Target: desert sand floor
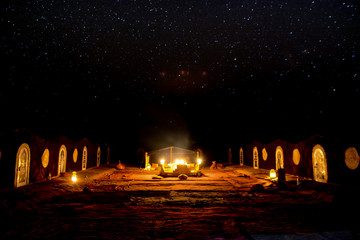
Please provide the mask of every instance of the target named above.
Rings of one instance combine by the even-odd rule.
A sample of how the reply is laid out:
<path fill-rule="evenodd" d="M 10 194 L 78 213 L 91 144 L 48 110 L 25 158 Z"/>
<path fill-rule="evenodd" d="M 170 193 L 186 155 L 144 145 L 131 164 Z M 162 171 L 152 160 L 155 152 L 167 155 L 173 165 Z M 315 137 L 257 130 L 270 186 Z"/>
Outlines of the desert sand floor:
<path fill-rule="evenodd" d="M 287 188 L 280 188 L 267 179 L 267 171 L 243 167 L 229 167 L 219 170 L 203 170 L 203 177 L 189 177 L 186 181 L 173 177 L 156 179 L 157 171 L 148 171 L 136 168 L 128 168 L 124 170 L 117 170 L 110 166 L 89 169 L 78 173 L 79 181 L 73 184 L 69 175 L 15 189 L 1 190 L 0 198 L 1 239 L 159 239 L 355 239 L 359 237 L 360 221 L 360 203 L 358 190 L 342 186 L 327 184 L 319 184 L 312 181 L 302 181 L 299 186 L 289 175 Z M 258 188 L 253 188 L 257 184 Z"/>

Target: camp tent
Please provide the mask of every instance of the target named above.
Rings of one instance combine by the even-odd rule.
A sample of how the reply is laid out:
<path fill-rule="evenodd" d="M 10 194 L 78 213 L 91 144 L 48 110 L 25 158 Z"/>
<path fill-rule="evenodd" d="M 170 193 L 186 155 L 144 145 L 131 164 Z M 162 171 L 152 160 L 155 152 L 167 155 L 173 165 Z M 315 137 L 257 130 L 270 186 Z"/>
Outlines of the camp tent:
<path fill-rule="evenodd" d="M 358 152 L 360 148 L 359 144 L 348 143 L 339 140 L 317 135 L 315 135 L 295 143 L 291 143 L 281 139 L 276 140 L 267 144 L 255 141 L 245 147 L 245 152 L 244 165 L 266 169 L 275 169 L 284 168 L 286 173 L 305 178 L 309 178 L 321 183 L 331 182 L 352 184 L 359 181 L 360 173 L 360 158 Z M 254 163 L 257 159 L 258 163 Z"/>
<path fill-rule="evenodd" d="M 8 132 L 5 134 L 0 134 L 0 163 L 2 171 L 0 175 L 0 188 L 21 187 L 31 183 L 40 181 L 61 175 L 62 173 L 82 170 L 82 161 L 80 160 L 83 156 L 82 151 L 85 146 L 87 150 L 86 168 L 98 166 L 101 161 L 101 146 L 97 143 L 92 143 L 85 138 L 76 142 L 64 136 L 57 137 L 49 140 L 44 139 L 27 130 Z"/>

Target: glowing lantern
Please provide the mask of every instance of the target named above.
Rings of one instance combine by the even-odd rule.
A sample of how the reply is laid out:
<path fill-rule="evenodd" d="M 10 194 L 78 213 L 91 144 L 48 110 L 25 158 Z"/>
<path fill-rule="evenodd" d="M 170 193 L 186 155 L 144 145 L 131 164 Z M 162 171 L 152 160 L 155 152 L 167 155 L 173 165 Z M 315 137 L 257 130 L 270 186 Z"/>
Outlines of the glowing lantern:
<path fill-rule="evenodd" d="M 165 161 L 166 160 L 162 159 L 160 161 L 161 165 L 164 165 Z"/>
<path fill-rule="evenodd" d="M 270 179 L 273 180 L 277 177 L 276 175 L 276 171 L 273 169 L 271 169 L 270 172 Z"/>
<path fill-rule="evenodd" d="M 202 161 L 199 157 L 197 160 L 197 164 L 199 165 L 203 162 Z"/>
<path fill-rule="evenodd" d="M 78 172 L 74 171 L 72 173 L 72 182 L 77 182 L 77 173 Z"/>

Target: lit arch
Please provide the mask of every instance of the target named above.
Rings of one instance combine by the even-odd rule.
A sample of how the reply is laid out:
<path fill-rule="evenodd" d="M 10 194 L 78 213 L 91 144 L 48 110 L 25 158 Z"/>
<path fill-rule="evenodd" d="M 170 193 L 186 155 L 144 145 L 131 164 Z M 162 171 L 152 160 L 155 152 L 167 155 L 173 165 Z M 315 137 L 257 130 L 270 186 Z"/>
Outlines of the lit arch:
<path fill-rule="evenodd" d="M 100 146 L 98 146 L 97 151 L 97 167 L 101 166 L 100 165 L 101 157 L 101 150 Z"/>
<path fill-rule="evenodd" d="M 67 150 L 65 145 L 61 145 L 59 152 L 58 163 L 58 175 L 60 175 L 62 173 L 66 172 L 67 153 Z"/>
<path fill-rule="evenodd" d="M 87 168 L 87 154 L 88 156 L 87 151 L 87 147 L 85 146 L 83 147 L 82 162 L 82 170 L 86 170 Z"/>
<path fill-rule="evenodd" d="M 15 188 L 27 185 L 29 184 L 30 164 L 31 157 L 29 145 L 26 143 L 22 143 L 18 149 L 16 157 L 15 173 L 15 177 L 14 186 Z"/>
<path fill-rule="evenodd" d="M 325 183 L 327 183 L 328 179 L 328 175 L 327 162 L 326 153 L 323 147 L 319 144 L 318 144 L 313 147 L 312 154 L 313 175 L 315 181 Z"/>
<path fill-rule="evenodd" d="M 283 150 L 281 146 L 277 146 L 275 153 L 276 169 L 276 170 L 280 169 L 284 169 L 284 155 Z"/>
<path fill-rule="evenodd" d="M 244 164 L 244 152 L 242 146 L 239 151 L 239 154 L 240 166 L 243 166 Z"/>
<path fill-rule="evenodd" d="M 257 147 L 254 147 L 253 150 L 253 167 L 256 169 L 260 168 L 259 167 L 259 160 L 258 151 Z"/>

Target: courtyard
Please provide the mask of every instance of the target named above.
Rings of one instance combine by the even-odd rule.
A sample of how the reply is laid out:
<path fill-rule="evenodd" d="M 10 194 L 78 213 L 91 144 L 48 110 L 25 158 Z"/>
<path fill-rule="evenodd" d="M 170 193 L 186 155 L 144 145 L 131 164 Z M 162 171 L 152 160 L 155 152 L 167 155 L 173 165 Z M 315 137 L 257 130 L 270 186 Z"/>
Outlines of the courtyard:
<path fill-rule="evenodd" d="M 8 239 L 90 239 L 275 239 L 355 239 L 359 237 L 359 204 L 358 189 L 332 184 L 322 184 L 303 179 L 298 185 L 295 177 L 287 176 L 287 183 L 285 187 L 280 188 L 268 179 L 268 171 L 247 167 L 233 166 L 215 170 L 203 169 L 201 177 L 190 177 L 184 180 L 173 177 L 164 178 L 158 177 L 158 171 L 148 171 L 143 169 L 128 167 L 124 170 L 117 170 L 111 165 L 91 168 L 77 173 L 78 181 L 73 184 L 70 174 L 15 189 L 1 190 L 0 195 L 1 239 Z"/>

